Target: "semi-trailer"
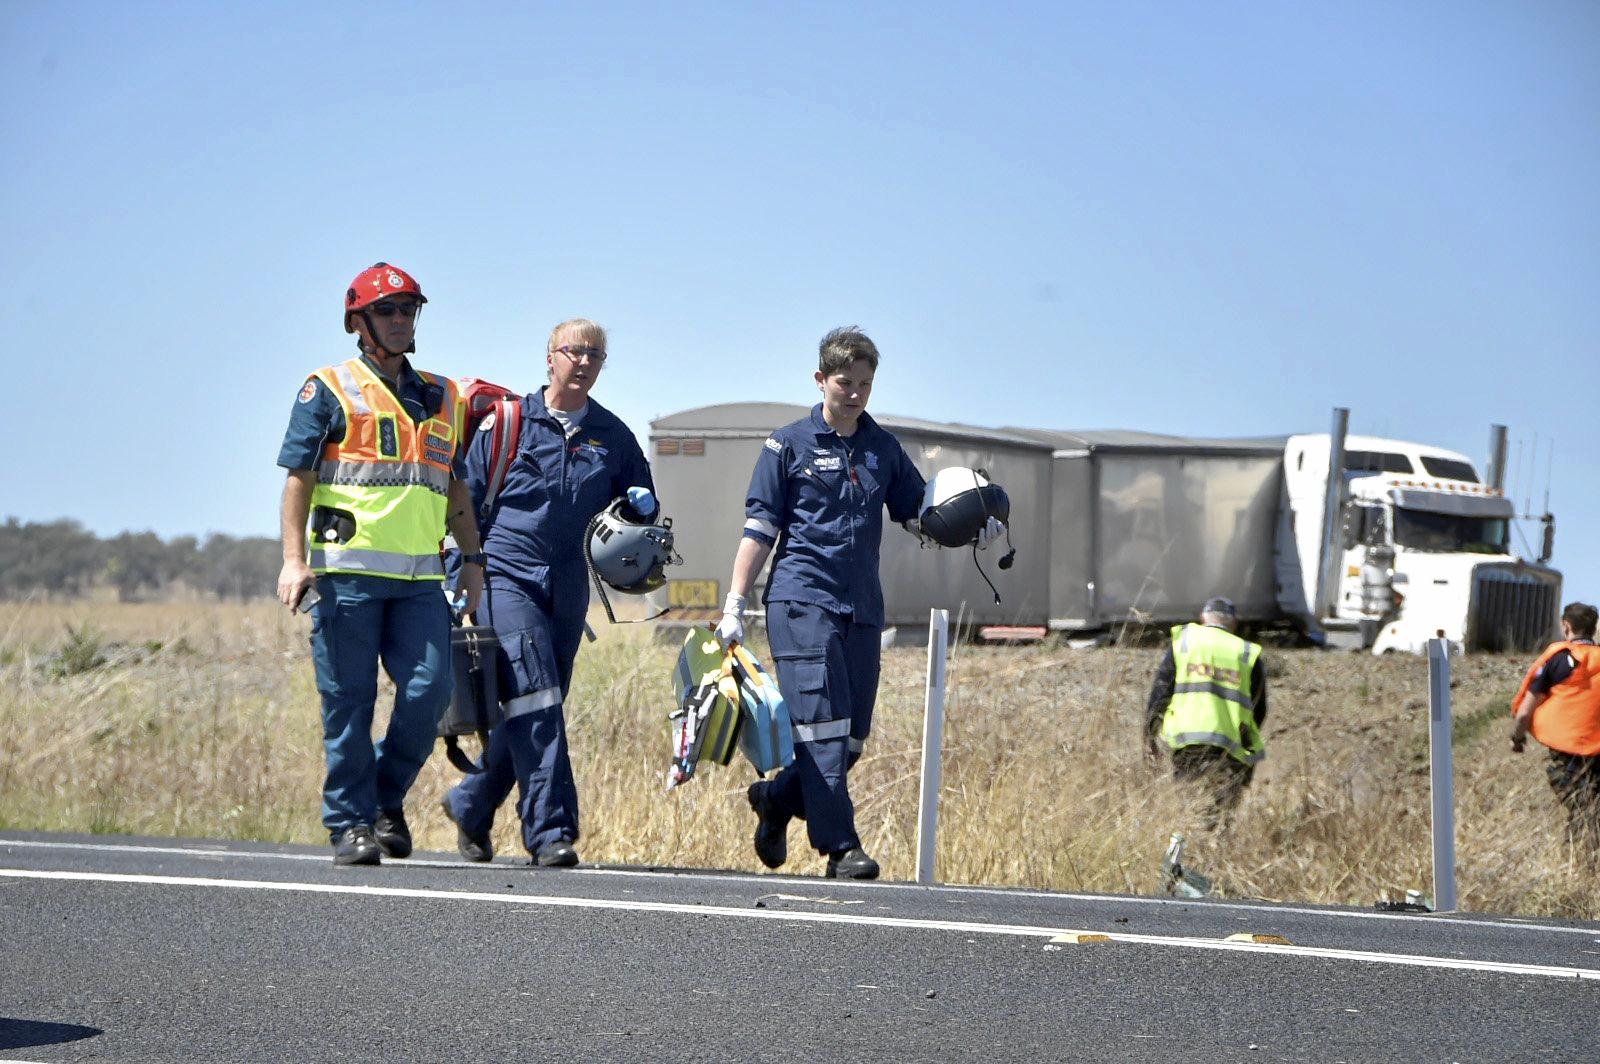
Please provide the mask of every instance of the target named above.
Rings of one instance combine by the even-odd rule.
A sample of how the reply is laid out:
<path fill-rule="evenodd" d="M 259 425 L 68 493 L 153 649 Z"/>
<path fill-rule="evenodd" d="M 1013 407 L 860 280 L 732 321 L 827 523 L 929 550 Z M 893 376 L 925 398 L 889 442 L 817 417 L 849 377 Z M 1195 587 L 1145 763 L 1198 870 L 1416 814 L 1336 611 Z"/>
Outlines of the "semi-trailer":
<path fill-rule="evenodd" d="M 881 566 L 888 625 L 917 629 L 933 607 L 951 609 L 969 625 L 1058 632 L 1070 638 L 1105 641 L 1131 625 L 1161 625 L 1192 619 L 1207 597 L 1226 594 L 1247 624 L 1288 626 L 1319 643 L 1381 651 L 1418 651 L 1439 632 L 1462 647 L 1528 650 L 1552 636 L 1559 607 L 1561 575 L 1550 567 L 1550 518 L 1537 560 L 1519 559 L 1512 544 L 1515 508 L 1494 480 L 1502 460 L 1485 482 L 1469 457 L 1419 443 L 1346 434 L 1338 411 L 1329 433 L 1234 439 L 1196 438 L 1127 430 L 1067 431 L 980 427 L 877 414 L 925 476 L 950 465 L 980 468 L 1009 492 L 1015 564 L 1002 573 L 984 553 L 975 555 L 1001 594 L 998 604 L 968 550 L 928 550 L 891 524 L 885 527 Z M 716 614 L 742 527 L 745 489 L 758 452 L 770 431 L 806 414 L 807 407 L 769 403 L 734 403 L 683 411 L 652 421 L 651 448 L 655 479 L 685 564 L 673 567 L 667 593 L 673 616 L 691 620 Z"/>

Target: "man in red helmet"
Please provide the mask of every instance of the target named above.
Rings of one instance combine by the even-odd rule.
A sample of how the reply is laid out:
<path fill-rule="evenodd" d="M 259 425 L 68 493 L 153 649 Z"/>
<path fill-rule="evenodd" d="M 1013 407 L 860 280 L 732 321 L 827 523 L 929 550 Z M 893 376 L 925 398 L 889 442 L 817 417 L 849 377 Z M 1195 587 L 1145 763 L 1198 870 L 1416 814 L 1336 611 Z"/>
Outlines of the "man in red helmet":
<path fill-rule="evenodd" d="M 427 301 L 415 280 L 403 270 L 380 262 L 357 276 L 346 291 L 345 330 L 358 335 L 359 357 L 315 371 L 300 389 L 277 463 L 288 471 L 280 510 L 284 562 L 276 590 L 284 606 L 312 613 L 312 646 L 323 719 L 327 770 L 322 811 L 337 865 L 379 864 L 382 856 L 408 857 L 412 844 L 402 801 L 434 745 L 435 729 L 451 695 L 449 620 L 438 546 L 448 526 L 465 557 L 459 583 L 471 611 L 482 592 L 484 561 L 465 483 L 462 403 L 451 378 L 416 370 L 409 363 L 420 306 Z M 396 697 L 386 736 L 374 747 L 371 737 L 379 661 L 396 685 Z"/>

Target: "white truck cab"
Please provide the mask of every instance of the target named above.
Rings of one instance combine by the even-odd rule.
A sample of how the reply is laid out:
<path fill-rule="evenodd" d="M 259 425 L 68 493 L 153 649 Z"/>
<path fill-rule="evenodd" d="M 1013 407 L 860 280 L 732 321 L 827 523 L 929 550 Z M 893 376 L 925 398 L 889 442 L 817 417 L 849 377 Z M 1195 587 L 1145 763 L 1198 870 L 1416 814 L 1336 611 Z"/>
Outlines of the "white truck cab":
<path fill-rule="evenodd" d="M 1535 644 L 1546 635 L 1560 597 L 1560 574 L 1545 565 L 1550 547 L 1548 535 L 1538 563 L 1517 558 L 1512 542 L 1515 505 L 1499 490 L 1485 485 L 1468 456 L 1435 447 L 1391 439 L 1351 435 L 1345 439 L 1343 492 L 1333 549 L 1340 563 L 1328 571 L 1336 583 L 1327 599 L 1332 608 L 1315 616 L 1330 449 L 1329 435 L 1291 435 L 1285 447 L 1286 534 L 1292 534 L 1292 550 L 1280 539 L 1279 583 L 1284 609 L 1305 616 L 1330 642 L 1368 647 L 1376 654 L 1391 650 L 1418 652 L 1439 633 L 1461 648 L 1512 649 Z M 1299 561 L 1299 582 L 1291 581 L 1292 559 Z"/>

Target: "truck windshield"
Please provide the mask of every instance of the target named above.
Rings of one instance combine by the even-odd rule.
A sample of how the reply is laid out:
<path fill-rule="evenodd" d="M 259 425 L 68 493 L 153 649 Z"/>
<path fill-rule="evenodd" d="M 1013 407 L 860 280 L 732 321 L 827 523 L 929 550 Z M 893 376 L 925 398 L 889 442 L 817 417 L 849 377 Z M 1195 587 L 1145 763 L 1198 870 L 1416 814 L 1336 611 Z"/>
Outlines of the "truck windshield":
<path fill-rule="evenodd" d="M 1480 517 L 1442 514 L 1397 507 L 1394 512 L 1394 539 L 1398 546 L 1426 552 L 1460 552 L 1490 554 L 1509 554 L 1509 524 L 1506 518 Z"/>
<path fill-rule="evenodd" d="M 1354 479 L 1386 473 L 1397 474 L 1412 474 L 1414 470 L 1410 461 L 1404 454 L 1361 450 L 1346 450 L 1344 458 L 1344 468 L 1347 479 Z"/>
<path fill-rule="evenodd" d="M 1425 471 L 1430 476 L 1453 479 L 1476 483 L 1478 479 L 1475 469 L 1470 463 L 1442 457 L 1423 455 L 1421 461 Z"/>

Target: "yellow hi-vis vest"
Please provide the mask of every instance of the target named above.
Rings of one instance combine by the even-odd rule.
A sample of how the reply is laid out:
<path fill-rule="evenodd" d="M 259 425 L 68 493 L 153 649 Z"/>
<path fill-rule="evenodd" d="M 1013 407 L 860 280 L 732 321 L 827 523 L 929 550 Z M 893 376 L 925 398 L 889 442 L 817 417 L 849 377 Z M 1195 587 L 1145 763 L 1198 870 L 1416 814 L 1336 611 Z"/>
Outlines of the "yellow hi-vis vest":
<path fill-rule="evenodd" d="M 320 369 L 315 374 L 340 402 L 347 423 L 344 440 L 325 444 L 312 497 L 309 565 L 316 573 L 358 573 L 405 580 L 443 580 L 439 549 L 444 533 L 452 459 L 462 431 L 463 411 L 452 379 L 419 371 L 421 379 L 444 387 L 445 396 L 438 413 L 417 425 L 390 389 L 361 358 Z"/>
<path fill-rule="evenodd" d="M 1175 683 L 1173 694 L 1164 717 L 1162 737 L 1173 750 L 1202 743 L 1221 747 L 1241 763 L 1254 765 L 1264 756 L 1264 743 L 1255 722 L 1251 686 L 1252 670 L 1263 648 L 1220 628 L 1189 624 L 1172 628 Z"/>

